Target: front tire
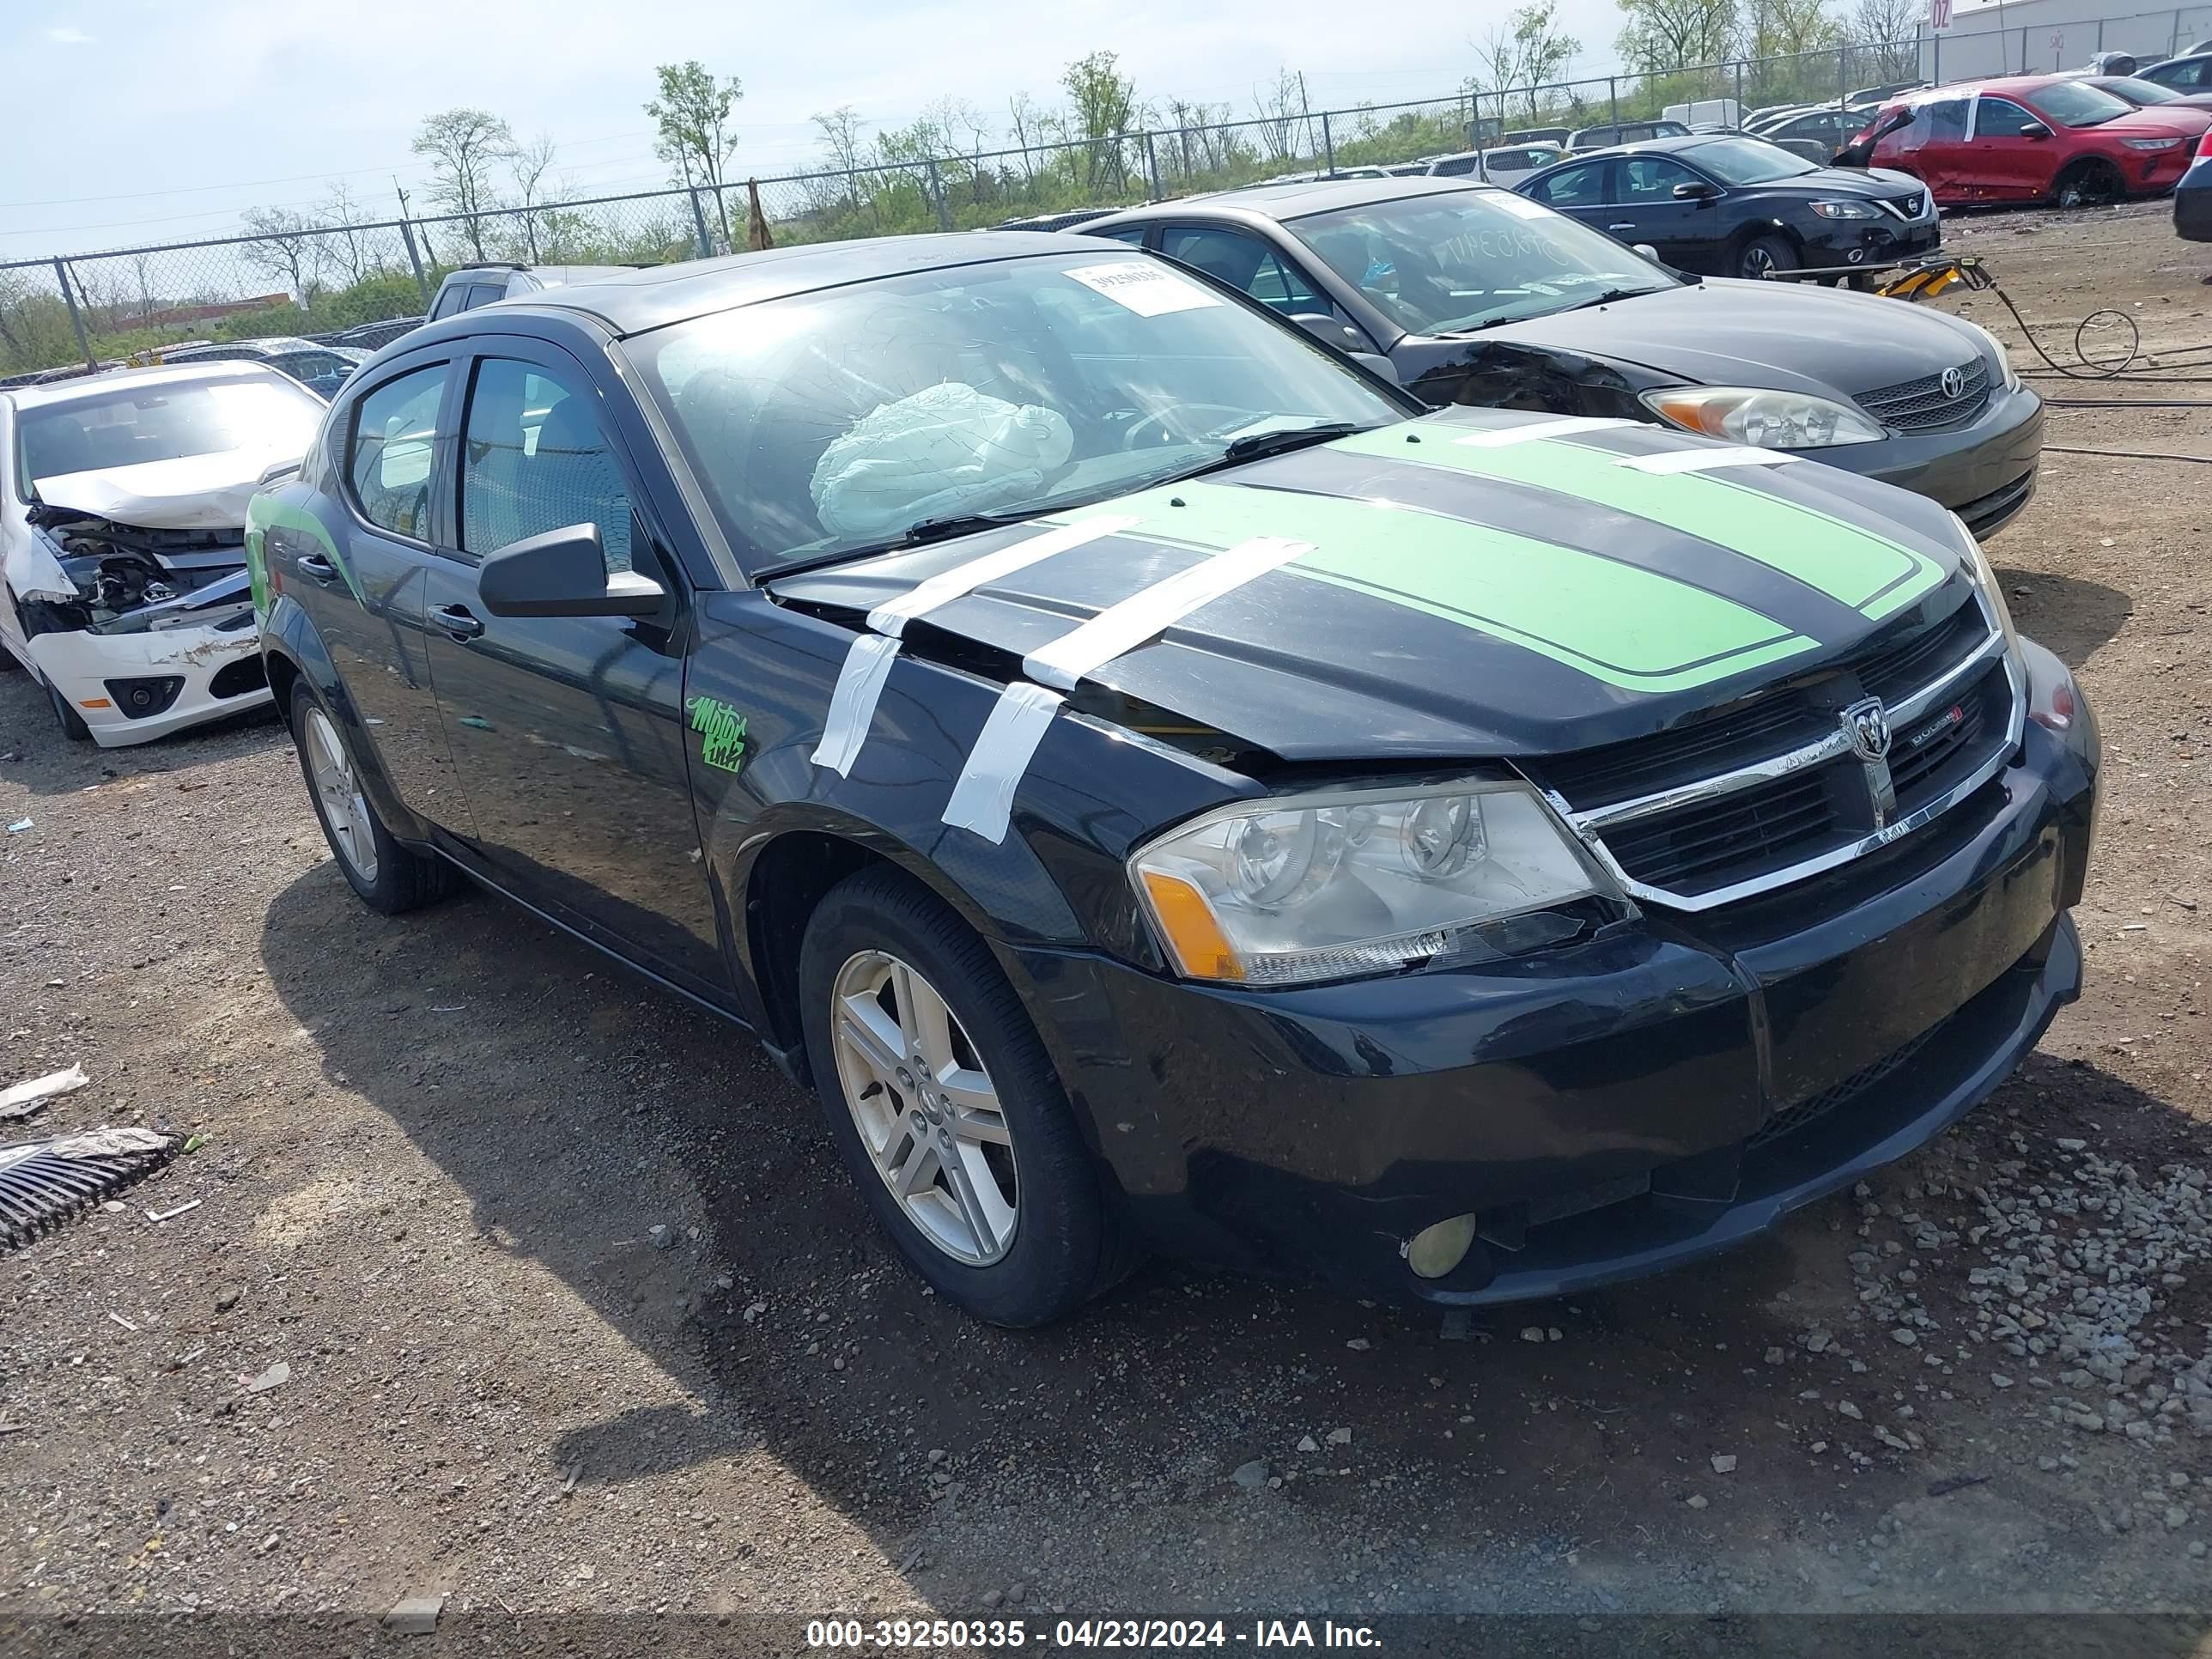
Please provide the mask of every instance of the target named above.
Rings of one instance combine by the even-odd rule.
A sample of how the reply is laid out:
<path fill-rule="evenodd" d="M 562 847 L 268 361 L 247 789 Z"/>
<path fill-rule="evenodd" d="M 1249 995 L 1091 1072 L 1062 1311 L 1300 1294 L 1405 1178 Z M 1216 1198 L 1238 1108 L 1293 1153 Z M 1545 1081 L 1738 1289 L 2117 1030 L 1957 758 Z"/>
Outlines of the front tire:
<path fill-rule="evenodd" d="M 1753 237 L 1737 252 L 1735 275 L 1747 279 L 1764 279 L 1771 275 L 1796 269 L 1799 262 L 1793 245 L 1783 237 L 1770 234 Z"/>
<path fill-rule="evenodd" d="M 2107 204 L 2125 199 L 2125 181 L 2114 164 L 2100 158 L 2086 158 L 2069 165 L 2054 181 L 2051 199 L 2056 206 L 2067 209 Z"/>
<path fill-rule="evenodd" d="M 832 1136 L 873 1215 L 909 1265 L 945 1299 L 992 1324 L 1028 1328 L 1061 1318 L 1106 1288 L 1127 1269 L 1115 1213 L 1052 1065 L 1019 1000 L 981 939 L 935 896 L 898 871 L 882 866 L 849 877 L 823 898 L 807 927 L 798 975 L 809 1059 Z"/>
<path fill-rule="evenodd" d="M 92 740 L 89 726 L 56 685 L 48 681 L 45 687 L 49 702 L 62 732 L 69 741 L 85 742 Z"/>
<path fill-rule="evenodd" d="M 453 890 L 456 873 L 443 860 L 405 848 L 392 836 L 362 787 L 359 768 L 335 719 L 302 679 L 294 686 L 289 720 L 314 811 L 343 875 L 363 902 L 382 914 L 397 915 L 428 903 Z"/>

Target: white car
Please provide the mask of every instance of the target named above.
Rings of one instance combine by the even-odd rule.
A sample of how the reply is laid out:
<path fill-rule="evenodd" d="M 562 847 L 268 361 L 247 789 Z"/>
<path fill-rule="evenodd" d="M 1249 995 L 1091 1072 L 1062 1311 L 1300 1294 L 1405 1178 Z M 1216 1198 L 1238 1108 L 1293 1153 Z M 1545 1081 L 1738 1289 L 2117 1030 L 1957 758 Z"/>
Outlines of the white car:
<path fill-rule="evenodd" d="M 255 624 L 242 538 L 248 501 L 264 476 L 300 461 L 326 409 L 325 402 L 282 373 L 255 362 L 219 362 L 120 371 L 40 386 L 0 391 L 0 647 L 42 683 L 64 735 L 113 747 L 140 743 L 270 702 Z"/>

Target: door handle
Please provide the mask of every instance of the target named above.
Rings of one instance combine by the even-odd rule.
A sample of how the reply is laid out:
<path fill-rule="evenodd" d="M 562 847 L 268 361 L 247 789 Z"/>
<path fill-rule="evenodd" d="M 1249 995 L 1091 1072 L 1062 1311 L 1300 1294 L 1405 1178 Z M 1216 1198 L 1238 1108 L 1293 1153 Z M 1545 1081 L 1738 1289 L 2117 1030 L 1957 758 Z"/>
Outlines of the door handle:
<path fill-rule="evenodd" d="M 301 556 L 296 562 L 301 572 L 320 583 L 326 584 L 337 579 L 338 573 L 337 567 L 330 561 L 319 555 L 309 554 Z"/>
<path fill-rule="evenodd" d="M 1633 230 L 1636 227 L 1632 222 L 1609 224 L 1607 228 L 1609 232 L 1615 231 Z"/>
<path fill-rule="evenodd" d="M 485 631 L 483 623 L 462 605 L 448 605 L 438 608 L 432 613 L 436 625 L 457 641 L 468 641 L 481 636 Z"/>

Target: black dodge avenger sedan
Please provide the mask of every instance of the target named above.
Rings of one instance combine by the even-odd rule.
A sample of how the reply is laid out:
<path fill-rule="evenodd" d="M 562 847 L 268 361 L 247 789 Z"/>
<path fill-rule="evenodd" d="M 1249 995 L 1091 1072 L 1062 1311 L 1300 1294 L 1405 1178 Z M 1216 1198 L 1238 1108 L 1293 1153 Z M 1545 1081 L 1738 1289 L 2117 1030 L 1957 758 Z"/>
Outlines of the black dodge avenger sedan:
<path fill-rule="evenodd" d="M 1929 307 L 1795 283 L 1688 276 L 1653 264 L 1625 245 L 1644 239 L 1615 226 L 1617 237 L 1517 195 L 1462 179 L 1393 179 L 1264 186 L 1152 205 L 1086 222 L 1081 233 L 1156 250 L 1239 288 L 1340 350 L 1386 361 L 1391 374 L 1429 405 L 1465 404 L 1652 421 L 1735 441 L 1787 451 L 1915 489 L 1960 514 L 1978 537 L 1993 534 L 2026 507 L 2035 486 L 2043 427 L 2042 403 L 2014 374 L 2003 348 L 1978 325 Z M 1599 156 L 1568 165 L 1607 169 L 1620 158 Z"/>
<path fill-rule="evenodd" d="M 800 248 L 625 274 L 431 323 L 386 349 L 343 388 L 298 475 L 256 497 L 248 535 L 267 666 L 341 872 L 368 904 L 404 911 L 469 875 L 744 1027 L 819 1094 L 838 1152 L 898 1250 L 939 1291 L 989 1321 L 1034 1323 L 1076 1308 L 1150 1248 L 1449 1304 L 1551 1295 L 1698 1259 L 1921 1144 L 1996 1088 L 2080 985 L 2076 932 L 2099 763 L 2095 722 L 2064 665 L 2019 635 L 1975 538 L 1931 501 L 1782 453 L 1613 419 L 1420 407 L 1238 295 L 1147 254 L 1076 238 L 1012 232 Z"/>

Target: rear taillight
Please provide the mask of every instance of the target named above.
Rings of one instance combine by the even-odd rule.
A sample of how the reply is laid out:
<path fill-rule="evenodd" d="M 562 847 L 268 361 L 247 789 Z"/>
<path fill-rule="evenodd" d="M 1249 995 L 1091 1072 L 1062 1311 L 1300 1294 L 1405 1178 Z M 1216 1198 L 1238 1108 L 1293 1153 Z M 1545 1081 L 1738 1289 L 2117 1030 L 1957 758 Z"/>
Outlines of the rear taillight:
<path fill-rule="evenodd" d="M 2212 129 L 2209 129 L 2200 139 L 2194 153 L 2195 159 L 2201 160 L 2212 159 Z"/>

